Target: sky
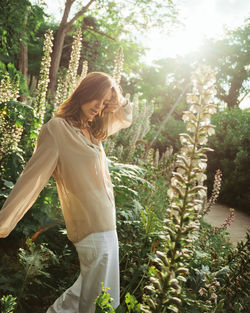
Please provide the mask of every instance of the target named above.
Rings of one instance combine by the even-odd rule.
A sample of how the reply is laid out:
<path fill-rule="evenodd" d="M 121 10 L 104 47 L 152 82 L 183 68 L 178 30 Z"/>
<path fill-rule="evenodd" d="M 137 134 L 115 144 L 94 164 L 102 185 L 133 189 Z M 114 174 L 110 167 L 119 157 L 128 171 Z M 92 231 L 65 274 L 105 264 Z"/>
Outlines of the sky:
<path fill-rule="evenodd" d="M 250 17 L 250 0 L 175 0 L 179 13 L 180 19 L 184 25 L 182 29 L 177 30 L 168 35 L 167 34 L 163 35 L 160 31 L 156 29 L 141 37 L 141 40 L 147 48 L 147 53 L 144 59 L 145 63 L 151 63 L 153 60 L 170 56 L 182 55 L 198 48 L 204 38 L 207 37 L 219 38 L 223 34 L 224 26 L 232 28 L 236 27 L 242 24 L 245 18 Z M 55 16 L 57 20 L 60 20 L 62 13 L 62 9 L 64 5 L 64 0 L 44 0 L 48 5 L 46 12 Z M 83 1 L 84 5 L 88 1 Z M 74 7 L 70 10 L 74 12 Z"/>
<path fill-rule="evenodd" d="M 225 28 L 235 28 L 243 24 L 245 19 L 250 16 L 250 0 L 175 0 L 179 9 L 179 15 L 180 19 L 184 25 L 180 28 L 167 35 L 156 29 L 140 37 L 143 44 L 147 49 L 146 55 L 143 59 L 144 63 L 151 64 L 154 60 L 168 57 L 174 57 L 178 55 L 184 55 L 187 53 L 198 49 L 202 42 L 206 38 L 222 38 Z M 52 15 L 58 20 L 60 20 L 62 15 L 62 9 L 64 6 L 64 0 L 44 0 L 47 4 L 47 13 Z M 243 107 L 250 106 L 250 97 L 248 96 L 243 103 Z"/>
<path fill-rule="evenodd" d="M 183 28 L 172 33 L 164 36 L 156 30 L 149 33 L 145 41 L 144 41 L 149 49 L 146 59 L 151 60 L 168 56 L 173 57 L 179 54 L 182 55 L 198 48 L 204 38 L 209 37 L 218 38 L 222 36 L 224 31 L 224 27 L 234 28 L 242 24 L 243 24 L 245 18 L 250 17 L 250 0 L 179 0 L 180 14 L 180 19 L 184 24 Z"/>

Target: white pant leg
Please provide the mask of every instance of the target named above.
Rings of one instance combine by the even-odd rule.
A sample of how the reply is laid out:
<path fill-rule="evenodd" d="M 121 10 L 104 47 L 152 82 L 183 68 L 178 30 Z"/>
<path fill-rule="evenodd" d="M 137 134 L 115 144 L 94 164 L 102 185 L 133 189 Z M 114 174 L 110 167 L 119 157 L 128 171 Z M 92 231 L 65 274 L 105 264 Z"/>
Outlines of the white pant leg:
<path fill-rule="evenodd" d="M 119 259 L 118 242 L 116 230 L 113 231 L 91 234 L 75 245 L 79 256 L 82 278 L 83 276 L 81 291 L 79 313 L 95 313 L 95 307 L 94 302 L 101 292 L 101 284 L 103 281 L 105 287 L 112 288 L 108 291 L 113 299 L 112 305 L 116 308 L 119 306 L 120 300 L 120 290 L 119 267 Z"/>
<path fill-rule="evenodd" d="M 120 287 L 119 264 L 119 257 L 118 242 L 116 230 L 111 231 L 91 234 L 79 242 L 74 244 L 77 250 L 79 258 L 81 272 L 79 277 L 76 282 L 59 297 L 52 306 L 48 309 L 47 313 L 95 313 L 95 307 L 94 302 L 101 292 L 101 282 L 103 282 L 105 287 L 112 288 L 108 291 L 114 300 L 112 304 L 116 309 L 119 305 L 120 301 Z"/>
<path fill-rule="evenodd" d="M 78 278 L 72 286 L 70 287 L 58 298 L 56 300 L 52 306 L 50 306 L 46 313 L 78 313 L 79 311 L 79 303 L 81 288 L 81 284 L 82 280 L 81 273 Z"/>

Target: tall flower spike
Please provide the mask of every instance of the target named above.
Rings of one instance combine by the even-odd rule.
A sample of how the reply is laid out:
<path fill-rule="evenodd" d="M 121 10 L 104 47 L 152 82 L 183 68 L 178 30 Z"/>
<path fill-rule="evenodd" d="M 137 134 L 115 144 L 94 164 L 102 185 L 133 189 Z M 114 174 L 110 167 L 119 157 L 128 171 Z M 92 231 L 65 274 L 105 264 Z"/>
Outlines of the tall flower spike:
<path fill-rule="evenodd" d="M 51 55 L 53 43 L 53 34 L 52 30 L 48 30 L 45 34 L 44 46 L 43 47 L 44 55 L 43 55 L 41 64 L 40 73 L 37 89 L 35 93 L 36 94 L 34 103 L 35 115 L 36 117 L 40 119 L 40 126 L 37 128 L 40 128 L 44 121 L 44 118 L 46 110 L 46 97 L 49 80 L 49 70 L 51 62 Z"/>
<path fill-rule="evenodd" d="M 124 56 L 122 47 L 119 47 L 118 51 L 117 56 L 114 61 L 115 67 L 114 65 L 113 77 L 118 86 L 119 85 L 121 80 L 121 73 L 123 68 Z"/>
<path fill-rule="evenodd" d="M 18 152 L 16 151 L 22 152 L 18 145 L 23 131 L 23 127 L 15 124 L 11 125 L 6 117 L 8 116 L 7 109 L 7 103 L 0 112 L 0 162 L 7 154 L 11 153 Z M 0 82 L 0 103 L 4 103 L 12 100 L 16 101 L 19 96 L 19 84 L 17 80 L 11 81 L 10 77 L 8 72 L 5 72 Z"/>
<path fill-rule="evenodd" d="M 3 77 L 0 81 L 0 103 L 9 102 L 7 101 L 13 100 L 17 100 L 17 99 L 19 96 L 19 86 L 17 81 L 11 81 L 8 71 L 3 75 Z"/>
<path fill-rule="evenodd" d="M 115 143 L 115 147 L 114 152 L 117 157 L 118 146 L 123 142 L 129 142 L 129 145 L 124 145 L 122 151 L 122 160 L 127 162 L 131 160 L 135 152 L 138 142 L 141 142 L 149 130 L 150 128 L 150 119 L 153 112 L 153 103 L 148 103 L 143 99 L 139 99 L 138 94 L 135 94 L 131 103 L 133 107 L 133 120 L 132 124 L 129 128 L 122 131 L 114 135 L 113 139 L 112 139 Z M 129 101 L 130 96 L 128 93 L 126 96 L 127 101 Z M 104 144 L 106 149 L 108 149 L 108 145 L 106 146 L 107 140 Z"/>
<path fill-rule="evenodd" d="M 67 97 L 67 87 L 68 83 L 66 79 L 66 69 L 61 67 L 58 76 L 58 78 L 56 92 L 54 102 L 54 112 L 56 112 L 59 106 Z"/>
<path fill-rule="evenodd" d="M 4 156 L 17 152 L 23 152 L 18 146 L 19 142 L 20 142 L 23 130 L 23 126 L 22 125 L 18 126 L 17 124 L 11 125 L 4 119 L 5 115 L 3 115 L 3 110 L 0 114 L 0 161 L 2 160 Z"/>
<path fill-rule="evenodd" d="M 211 232 L 214 233 L 219 230 L 222 229 L 226 229 L 231 225 L 235 218 L 235 211 L 232 207 L 231 209 L 230 207 L 229 212 L 227 217 L 221 225 L 216 227 L 216 226 L 211 229 Z"/>
<path fill-rule="evenodd" d="M 85 60 L 83 63 L 82 67 L 82 71 L 80 77 L 80 81 L 82 81 L 86 76 L 88 72 L 88 61 Z"/>
<path fill-rule="evenodd" d="M 218 169 L 215 174 L 213 187 L 212 194 L 208 202 L 205 207 L 204 211 L 201 213 L 204 215 L 208 213 L 213 205 L 215 204 L 219 196 L 221 187 L 222 177 L 222 173 L 220 169 Z"/>
<path fill-rule="evenodd" d="M 77 78 L 77 73 L 79 65 L 81 46 L 82 48 L 82 33 L 81 28 L 78 28 L 75 33 L 73 37 L 74 39 L 72 44 L 72 48 L 71 52 L 69 65 L 67 71 L 63 68 L 61 68 L 60 73 L 58 77 L 57 87 L 56 92 L 54 104 L 54 112 L 56 112 L 60 104 L 65 101 L 75 88 L 77 83 L 81 82 Z M 86 61 L 84 61 L 83 66 L 82 72 L 81 76 L 85 75 L 88 66 Z"/>
<path fill-rule="evenodd" d="M 192 254 L 192 243 L 199 228 L 200 224 L 200 216 L 203 200 L 206 195 L 206 189 L 203 185 L 203 182 L 206 178 L 205 172 L 207 164 L 206 152 L 212 150 L 205 146 L 208 136 L 214 133 L 214 126 L 210 124 L 210 115 L 216 112 L 216 106 L 210 102 L 215 94 L 214 85 L 215 79 L 212 71 L 207 67 L 201 67 L 192 76 L 193 88 L 193 92 L 188 95 L 187 99 L 191 106 L 189 111 L 184 112 L 183 117 L 188 133 L 179 134 L 182 147 L 177 157 L 176 165 L 177 169 L 173 174 L 171 181 L 171 185 L 168 191 L 168 195 L 170 199 L 170 207 L 166 210 L 167 216 L 165 220 L 165 241 L 161 251 L 156 251 L 157 256 L 154 261 L 158 272 L 150 278 L 151 284 L 145 287 L 144 300 L 153 313 L 164 312 L 179 312 L 179 307 L 181 300 L 179 296 L 182 286 L 186 281 L 185 275 L 189 272 L 185 266 Z"/>
<path fill-rule="evenodd" d="M 68 84 L 67 93 L 67 97 L 70 95 L 76 86 L 77 80 L 77 73 L 79 65 L 81 46 L 82 48 L 82 32 L 80 26 L 76 31 L 73 37 L 74 39 L 71 52 L 69 65 L 68 70 L 66 76 L 66 80 Z"/>

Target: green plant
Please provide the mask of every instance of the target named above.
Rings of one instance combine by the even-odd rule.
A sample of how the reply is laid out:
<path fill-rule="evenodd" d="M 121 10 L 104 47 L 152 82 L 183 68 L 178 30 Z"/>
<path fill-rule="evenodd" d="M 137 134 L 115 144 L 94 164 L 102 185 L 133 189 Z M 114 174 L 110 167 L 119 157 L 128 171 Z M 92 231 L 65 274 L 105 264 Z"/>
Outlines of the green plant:
<path fill-rule="evenodd" d="M 210 210 L 212 206 L 216 203 L 220 193 L 221 187 L 222 177 L 222 173 L 220 169 L 218 169 L 215 174 L 214 179 L 213 187 L 211 195 L 209 199 L 205 199 L 204 208 L 203 206 L 202 214 L 203 216 L 207 214 Z"/>
<path fill-rule="evenodd" d="M 77 83 L 77 75 L 79 64 L 81 47 L 82 45 L 82 29 L 78 27 L 75 32 L 73 36 L 72 50 L 71 51 L 69 65 L 67 70 L 62 69 L 61 67 L 59 78 L 57 83 L 57 87 L 55 96 L 54 107 L 54 112 L 56 111 L 60 104 L 66 100 L 70 95 L 76 87 Z M 85 74 L 86 75 L 85 71 L 83 71 L 82 76 L 83 79 Z"/>
<path fill-rule="evenodd" d="M 137 301 L 135 297 L 129 293 L 126 294 L 125 299 L 126 309 L 125 307 L 121 305 L 115 310 L 114 309 L 111 303 L 112 303 L 112 299 L 110 295 L 108 293 L 109 288 L 104 288 L 102 282 L 102 291 L 100 295 L 96 300 L 95 303 L 96 306 L 95 313 L 109 313 L 107 312 L 114 313 L 140 313 L 141 311 L 141 304 Z"/>
<path fill-rule="evenodd" d="M 6 295 L 8 296 L 3 296 L 1 299 L 1 312 L 4 313 L 13 313 L 14 310 L 16 306 L 16 298 L 11 295 Z"/>
<path fill-rule="evenodd" d="M 39 122 L 37 126 L 37 131 L 39 131 L 44 121 L 46 110 L 47 101 L 46 100 L 47 91 L 49 80 L 49 71 L 51 60 L 51 55 L 53 43 L 53 32 L 49 29 L 45 34 L 44 47 L 43 45 L 44 56 L 43 54 L 41 65 L 39 79 L 37 88 L 34 101 L 35 115 L 39 120 Z"/>
<path fill-rule="evenodd" d="M 242 209 L 249 213 L 250 193 L 250 186 L 249 181 L 250 171 L 249 167 L 250 151 L 250 112 L 236 108 L 234 109 L 226 110 L 219 112 L 213 116 L 212 121 L 216 126 L 217 131 L 209 140 L 209 144 L 215 151 L 213 155 L 209 154 L 208 169 L 208 181 L 210 189 L 212 184 L 213 177 L 212 176 L 215 171 L 219 168 L 222 170 L 223 178 L 219 201 L 232 207 Z"/>
<path fill-rule="evenodd" d="M 136 186 L 144 186 L 148 189 L 152 189 L 155 187 L 143 177 L 145 174 L 145 170 L 139 166 L 130 164 L 119 163 L 116 157 L 111 157 L 113 158 L 109 158 L 109 168 L 111 177 L 114 184 L 114 188 L 116 199 L 116 204 L 118 208 L 126 205 L 130 205 L 133 203 L 134 199 L 139 197 L 139 194 L 135 187 Z"/>
<path fill-rule="evenodd" d="M 107 313 L 105 312 L 115 313 L 115 311 L 112 305 L 111 306 L 112 299 L 110 295 L 107 291 L 111 289 L 109 288 L 104 288 L 103 283 L 102 282 L 102 291 L 99 297 L 96 299 L 95 304 L 96 306 L 95 313 Z"/>
<path fill-rule="evenodd" d="M 48 264 L 48 260 L 53 259 L 54 263 L 58 261 L 56 257 L 52 251 L 46 247 L 46 244 L 36 245 L 32 240 L 28 238 L 26 242 L 28 249 L 26 250 L 22 248 L 19 249 L 19 259 L 23 267 L 25 275 L 23 279 L 22 284 L 18 292 L 17 300 L 18 298 L 18 304 L 20 304 L 22 299 L 23 298 L 27 299 L 29 295 L 25 292 L 26 286 L 30 282 L 42 285 L 42 281 L 40 279 L 41 276 L 49 277 L 49 273 L 47 272 Z"/>
<path fill-rule="evenodd" d="M 224 283 L 218 293 L 218 297 L 223 301 L 225 311 L 229 313 L 237 312 L 247 312 L 250 306 L 249 292 L 250 270 L 250 233 L 247 232 L 245 240 L 238 243 L 236 249 L 230 251 L 227 260 L 227 264 L 229 269 L 227 274 L 224 279 Z"/>
<path fill-rule="evenodd" d="M 147 210 L 141 203 L 141 196 L 139 191 L 143 189 L 149 192 L 154 188 L 152 184 L 147 181 L 144 177 L 146 171 L 138 166 L 129 164 L 118 163 L 116 158 L 112 158 L 109 163 L 109 167 L 112 180 L 114 184 L 114 189 L 117 211 L 117 228 L 119 241 L 120 253 L 121 290 L 121 299 L 123 300 L 127 292 L 135 293 L 138 297 L 140 294 L 140 288 L 145 278 L 145 271 L 147 267 L 147 257 L 151 250 L 152 238 L 157 235 L 153 233 L 147 233 L 149 217 Z"/>
<path fill-rule="evenodd" d="M 178 308 L 181 303 L 180 295 L 183 282 L 187 282 L 185 276 L 189 270 L 186 267 L 192 253 L 192 243 L 197 233 L 200 223 L 199 219 L 203 201 L 206 196 L 206 188 L 202 185 L 206 177 L 205 173 L 207 158 L 205 153 L 211 149 L 205 147 L 208 136 L 214 133 L 214 127 L 210 122 L 211 115 L 215 113 L 216 109 L 215 105 L 211 103 L 215 92 L 214 87 L 215 78 L 211 70 L 205 67 L 201 67 L 192 75 L 193 91 L 187 98 L 188 102 L 192 104 L 189 111 L 184 112 L 183 119 L 187 126 L 187 130 L 191 135 L 184 133 L 180 135 L 182 147 L 180 152 L 177 156 L 177 169 L 173 174 L 168 192 L 170 199 L 170 207 L 167 211 L 167 217 L 164 222 L 165 238 L 164 245 L 160 251 L 156 251 L 156 255 L 153 261 L 157 269 L 150 278 L 150 284 L 144 288 L 144 300 L 148 307 L 144 312 L 179 312 Z"/>
<path fill-rule="evenodd" d="M 113 75 L 112 76 L 116 83 L 119 85 L 121 80 L 121 74 L 123 66 L 124 58 L 123 50 L 122 47 L 119 47 L 116 58 L 115 57 L 114 63 L 115 67 L 114 65 Z"/>
<path fill-rule="evenodd" d="M 104 147 L 107 155 L 113 155 L 119 158 L 124 162 L 131 162 L 132 160 L 138 163 L 138 159 L 143 156 L 145 148 L 145 144 L 144 139 L 150 128 L 150 118 L 154 110 L 154 106 L 153 102 L 147 103 L 146 99 L 140 99 L 138 95 L 135 95 L 132 100 L 131 103 L 133 107 L 133 119 L 132 124 L 129 128 L 122 130 L 118 133 L 106 139 L 104 143 Z M 127 99 L 129 99 L 129 95 L 126 95 Z M 141 153 L 138 156 L 138 152 L 143 152 Z"/>

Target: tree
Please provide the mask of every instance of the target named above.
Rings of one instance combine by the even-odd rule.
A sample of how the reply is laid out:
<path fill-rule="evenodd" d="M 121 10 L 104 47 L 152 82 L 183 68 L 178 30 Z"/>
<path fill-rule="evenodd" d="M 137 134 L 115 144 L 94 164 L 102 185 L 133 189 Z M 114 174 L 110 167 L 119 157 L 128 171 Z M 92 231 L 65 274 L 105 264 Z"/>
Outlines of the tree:
<path fill-rule="evenodd" d="M 45 14 L 42 7 L 33 4 L 28 0 L 8 0 L 6 1 L 0 1 L 0 56 L 1 54 L 0 60 L 6 64 L 9 63 L 13 63 L 24 75 L 27 80 L 28 73 L 28 50 L 27 48 L 28 42 L 36 40 L 35 34 L 44 19 Z"/>
<path fill-rule="evenodd" d="M 54 47 L 52 54 L 50 73 L 50 81 L 49 88 L 50 90 L 54 90 L 56 83 L 59 66 L 63 48 L 64 40 L 66 35 L 71 29 L 71 27 L 76 20 L 87 11 L 90 6 L 95 0 L 91 0 L 75 14 L 73 18 L 69 21 L 68 20 L 69 14 L 72 6 L 75 1 L 76 0 L 66 0 L 63 14 L 59 27 L 55 36 Z"/>
<path fill-rule="evenodd" d="M 65 37 L 72 29 L 74 22 L 80 17 L 86 14 L 86 12 L 91 11 L 89 18 L 98 12 L 97 17 L 101 16 L 103 14 L 109 16 L 109 18 L 114 19 L 117 11 L 125 13 L 123 14 L 119 14 L 120 24 L 124 24 L 123 33 L 126 35 L 132 32 L 133 26 L 138 29 L 145 29 L 145 28 L 157 25 L 165 25 L 168 20 L 176 18 L 176 13 L 172 1 L 163 2 L 159 0 L 150 1 L 150 0 L 117 1 L 105 0 L 89 0 L 85 6 L 80 5 L 76 14 L 68 21 L 70 11 L 74 3 L 77 3 L 76 0 L 66 0 L 63 15 L 59 27 L 55 36 L 54 47 L 52 55 L 52 59 L 50 73 L 50 83 L 49 88 L 52 93 L 55 88 L 56 83 Z M 114 41 L 118 39 L 109 35 L 105 30 L 105 25 L 101 25 L 104 30 L 95 26 L 96 24 L 88 25 L 85 19 L 85 26 L 84 30 L 86 31 L 94 32 L 107 37 Z M 127 10 L 130 6 L 131 10 Z M 89 8 L 93 8 L 92 12 Z M 90 22 L 94 21 L 92 18 Z"/>
<path fill-rule="evenodd" d="M 200 52 L 200 56 L 197 55 L 198 59 L 202 59 L 216 70 L 216 80 L 217 98 L 227 104 L 228 108 L 238 107 L 249 92 L 249 75 L 250 69 L 246 67 L 249 65 L 250 45 L 250 20 L 247 20 L 244 25 L 233 30 L 228 30 L 224 38 L 220 40 L 209 40 L 205 43 Z"/>

